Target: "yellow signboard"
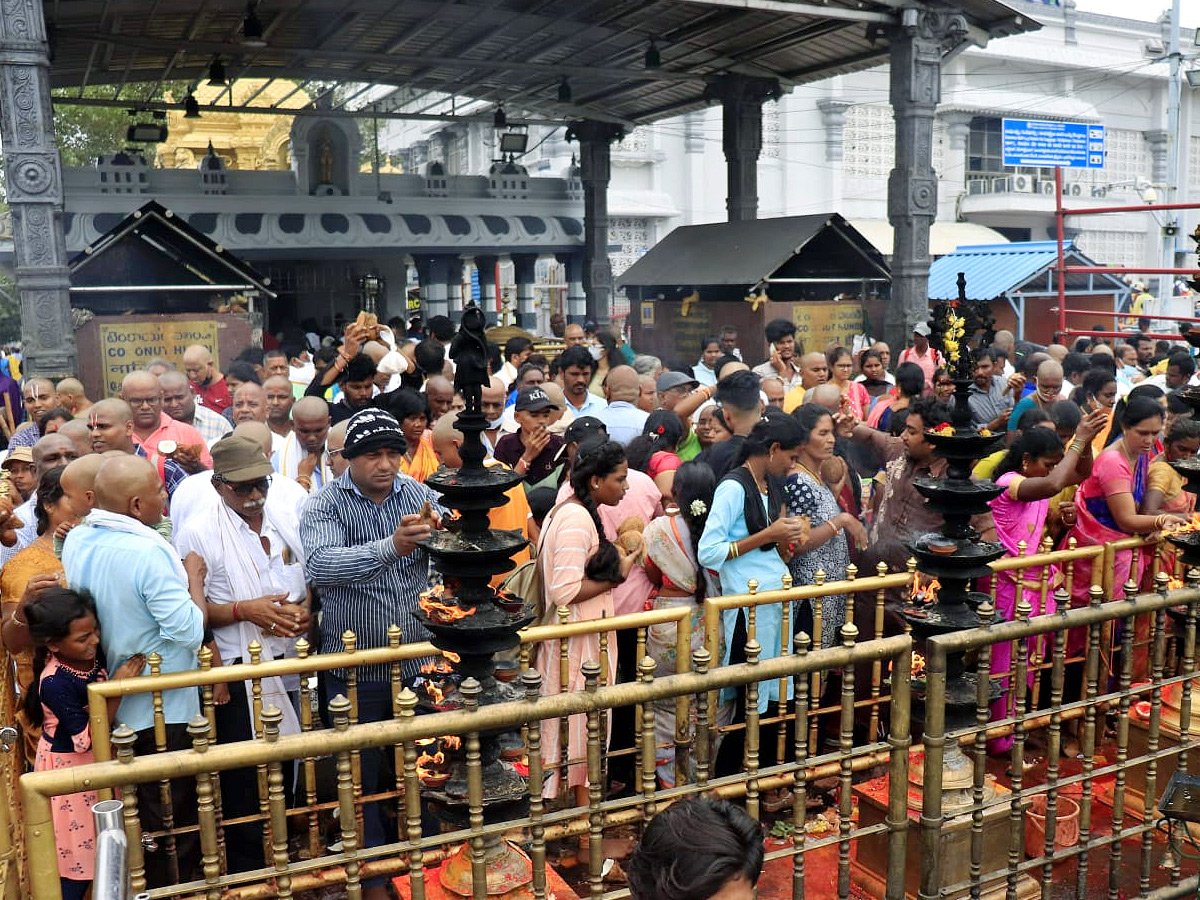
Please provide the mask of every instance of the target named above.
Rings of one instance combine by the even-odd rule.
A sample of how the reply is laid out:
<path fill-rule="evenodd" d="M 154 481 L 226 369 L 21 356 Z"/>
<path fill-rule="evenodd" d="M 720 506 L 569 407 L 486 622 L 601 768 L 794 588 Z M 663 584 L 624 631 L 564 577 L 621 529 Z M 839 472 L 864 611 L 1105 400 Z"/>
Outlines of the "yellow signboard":
<path fill-rule="evenodd" d="M 128 372 L 143 368 L 153 359 L 160 358 L 173 362 L 179 369 L 183 369 L 183 353 L 190 344 L 201 344 L 211 349 L 217 366 L 218 328 L 215 320 L 166 320 L 159 322 L 148 322 L 121 324 L 100 324 L 98 328 L 99 342 L 106 395 L 111 396 L 119 393 L 122 379 Z"/>
<path fill-rule="evenodd" d="M 795 337 L 798 353 L 803 346 L 804 352 L 824 352 L 831 341 L 851 348 L 854 336 L 862 333 L 864 329 L 863 309 L 859 303 L 849 301 L 836 303 L 803 302 L 794 304 L 792 311 L 793 322 L 796 327 Z"/>

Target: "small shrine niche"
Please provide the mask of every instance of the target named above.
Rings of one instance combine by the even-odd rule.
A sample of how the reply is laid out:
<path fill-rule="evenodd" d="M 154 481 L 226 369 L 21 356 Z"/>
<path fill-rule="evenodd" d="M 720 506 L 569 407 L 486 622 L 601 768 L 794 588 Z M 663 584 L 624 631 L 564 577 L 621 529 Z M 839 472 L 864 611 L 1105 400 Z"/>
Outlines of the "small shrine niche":
<path fill-rule="evenodd" d="M 529 177 L 526 169 L 511 160 L 497 162 L 492 165 L 489 174 L 489 195 L 496 199 L 523 200 L 528 199 L 529 189 Z"/>
<path fill-rule="evenodd" d="M 291 132 L 292 168 L 302 193 L 318 196 L 346 196 L 357 192 L 357 163 L 361 147 L 361 136 L 354 120 L 347 118 L 316 118 L 296 117 Z"/>
<path fill-rule="evenodd" d="M 425 181 L 425 194 L 430 197 L 447 197 L 449 193 L 447 176 L 445 167 L 440 161 L 432 161 L 426 166 Z"/>
<path fill-rule="evenodd" d="M 227 191 L 227 176 L 225 163 L 215 150 L 210 140 L 206 155 L 200 160 L 199 167 L 202 193 L 209 195 L 224 195 Z"/>
<path fill-rule="evenodd" d="M 124 151 L 97 156 L 96 167 L 99 173 L 100 185 L 100 192 L 104 194 L 142 194 L 148 190 L 148 179 L 149 167 L 144 157 L 139 153 L 132 153 Z"/>

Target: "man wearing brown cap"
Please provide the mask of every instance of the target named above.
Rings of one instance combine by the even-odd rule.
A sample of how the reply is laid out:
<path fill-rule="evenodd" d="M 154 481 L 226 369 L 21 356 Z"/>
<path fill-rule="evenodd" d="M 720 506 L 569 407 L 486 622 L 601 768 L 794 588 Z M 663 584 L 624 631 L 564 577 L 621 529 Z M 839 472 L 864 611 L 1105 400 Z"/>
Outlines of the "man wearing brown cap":
<path fill-rule="evenodd" d="M 256 640 L 269 658 L 282 658 L 308 629 L 307 592 L 303 567 L 304 557 L 295 515 L 281 515 L 278 507 L 265 503 L 274 472 L 259 443 L 235 433 L 220 440 L 212 448 L 214 467 L 210 484 L 221 500 L 190 517 L 174 541 L 181 557 L 194 552 L 205 560 L 207 571 L 204 587 L 210 625 L 224 665 L 250 662 L 249 645 Z M 229 683 L 229 702 L 216 707 L 217 730 L 221 743 L 254 739 L 252 699 L 244 681 Z M 253 767 L 222 772 L 221 785 L 227 819 L 257 812 L 257 775 Z M 263 866 L 261 824 L 236 825 L 236 838 L 226 829 L 231 871 L 242 871 Z M 262 678 L 262 706 L 275 705 L 283 712 L 281 734 L 300 732 L 292 701 L 280 677 Z"/>

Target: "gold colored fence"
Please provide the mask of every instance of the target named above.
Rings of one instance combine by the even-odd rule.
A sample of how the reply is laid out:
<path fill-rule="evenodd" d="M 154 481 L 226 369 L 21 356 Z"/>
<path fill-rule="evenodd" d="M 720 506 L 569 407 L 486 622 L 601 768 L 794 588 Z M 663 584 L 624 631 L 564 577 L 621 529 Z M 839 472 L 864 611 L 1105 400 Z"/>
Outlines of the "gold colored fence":
<path fill-rule="evenodd" d="M 89 695 L 97 765 L 25 777 L 22 789 L 42 813 L 47 797 L 87 786 L 134 800 L 132 785 L 194 779 L 200 799 L 198 823 L 143 834 L 135 804 L 126 807 L 135 889 L 146 882 L 141 848 L 192 834 L 202 843 L 203 877 L 155 895 L 264 898 L 344 881 L 354 896 L 365 879 L 439 863 L 448 846 L 495 831 L 522 833 L 539 870 L 545 872 L 546 842 L 643 823 L 661 805 L 702 790 L 745 799 L 750 814 L 760 816 L 766 792 L 787 787 L 793 791 L 792 842 L 769 856 L 795 854 L 793 896 L 804 897 L 806 859 L 813 853 L 835 853 L 835 879 L 818 893 L 845 899 L 866 865 L 873 866 L 877 895 L 899 896 L 910 874 L 909 894 L 925 897 L 997 891 L 1025 900 L 1031 876 L 1059 875 L 1055 856 L 1026 862 L 1014 842 L 1033 798 L 1044 794 L 1052 835 L 1059 793 L 1126 775 L 1115 821 L 1128 834 L 1154 844 L 1150 825 L 1126 826 L 1131 782 L 1141 778 L 1142 806 L 1152 806 L 1165 780 L 1162 760 L 1180 758 L 1193 747 L 1187 728 L 1180 750 L 1162 751 L 1163 728 L 1150 722 L 1160 712 L 1164 690 L 1181 690 L 1195 674 L 1194 617 L 1171 628 L 1159 620 L 1167 606 L 1196 603 L 1196 589 L 1094 606 L 1112 594 L 1113 554 L 1143 544 L 1136 539 L 1112 545 L 1033 553 L 992 563 L 994 572 L 1017 571 L 1026 592 L 1065 611 L 1077 561 L 1091 561 L 1093 607 L 1038 617 L 1019 604 L 1015 621 L 929 642 L 929 711 L 917 705 L 927 736 L 920 832 L 902 848 L 911 812 L 899 751 L 909 741 L 908 677 L 907 637 L 857 642 L 856 619 L 870 636 L 884 631 L 885 612 L 913 577 L 913 571 L 859 578 L 852 566 L 845 581 L 809 585 L 707 600 L 698 621 L 704 633 L 692 635 L 693 610 L 677 607 L 594 622 L 566 623 L 523 631 L 519 667 L 528 702 L 417 717 L 400 678 L 401 661 L 440 653 L 429 644 L 401 646 L 398 628 L 387 647 L 362 650 L 348 634 L 341 654 L 309 655 L 301 644 L 298 657 L 92 685 Z M 525 734 L 532 785 L 550 771 L 585 766 L 593 789 L 586 806 L 575 806 L 565 793 L 533 802 L 529 816 L 494 828 L 433 835 L 420 831 L 419 741 L 498 727 L 496 717 Z M 967 651 L 969 668 L 988 674 L 991 645 L 1012 643 L 1012 669 L 994 674 L 1016 685 L 1017 711 L 991 722 L 987 703 L 976 708 L 976 728 L 947 736 L 936 707 L 943 660 Z M 135 756 L 128 728 L 108 740 L 106 698 L 146 692 L 155 696 L 155 732 L 163 748 L 162 691 L 198 687 L 204 716 L 190 726 L 193 750 Z M 605 733 L 610 710 L 633 705 L 636 736 L 632 750 L 603 753 L 603 740 L 589 742 L 587 753 L 571 759 L 564 739 L 558 759 L 542 761 L 543 720 L 585 714 L 597 737 Z M 674 625 L 674 675 L 664 679 L 643 663 L 637 683 L 605 686 L 609 632 L 636 628 L 636 658 L 645 660 L 649 628 Z M 558 641 L 558 662 L 541 675 L 561 687 L 568 677 L 566 638 L 599 634 L 601 659 L 588 664 L 588 691 L 536 698 L 542 683 L 527 666 L 537 643 Z M 254 741 L 217 744 L 212 688 L 232 681 L 245 681 L 254 706 Z M 301 675 L 301 735 L 283 737 L 260 699 L 262 677 Z M 382 663 L 390 665 L 393 720 L 358 725 L 356 667 Z M 216 772 L 250 765 L 258 771 L 258 814 L 226 821 Z M 943 773 L 935 762 L 949 740 L 971 747 L 970 805 L 940 804 Z M 240 822 L 255 822 L 263 829 L 265 869 L 230 873 L 226 864 L 225 829 Z M 1142 694 L 1150 699 L 1144 747 L 1127 736 L 1111 745 L 1124 754 L 1117 765 L 1098 755 L 1106 713 L 1123 720 Z M 987 739 L 1015 732 L 1013 793 L 992 796 L 986 755 Z M 400 843 L 363 848 L 362 807 L 375 801 L 392 805 L 400 828 Z M 330 728 L 315 717 L 310 678 L 330 669 L 346 669 L 347 703 L 329 705 Z M 392 747 L 396 781 L 381 793 L 362 794 L 361 753 L 371 747 Z M 817 779 L 834 779 L 828 833 L 809 837 L 804 828 L 804 797 Z M 736 607 L 746 619 L 745 665 L 721 666 L 721 614 Z M 1043 788 L 1030 784 L 1016 754 L 1036 731 L 1055 741 Z M 1089 774 L 1063 772 L 1062 729 L 1077 719 L 1091 735 L 1081 762 Z M 779 648 L 763 648 L 757 640 L 756 609 L 786 600 Z M 603 797 L 610 760 L 623 754 L 635 762 L 633 797 Z M 717 778 L 714 755 L 721 736 L 736 733 L 746 742 L 740 772 Z M 932 832 L 966 821 L 964 853 L 928 855 Z M 718 726 L 720 689 L 745 684 L 743 722 Z M 1004 866 L 993 866 L 982 851 L 999 808 L 1007 811 Z M 38 860 L 54 844 L 46 820 L 25 816 L 30 851 Z M 300 786 L 290 807 L 279 794 L 282 764 L 293 759 L 300 768 Z M 604 893 L 599 841 L 593 839 L 586 889 L 593 897 Z M 876 819 L 862 825 L 863 781 L 884 786 Z M 792 638 L 795 603 L 810 602 L 814 636 Z M 674 749 L 674 788 L 655 785 L 656 756 Z M 1071 667 L 1086 669 L 1085 692 L 1078 701 L 1064 695 Z M 759 714 L 759 684 L 778 683 L 780 701 Z M 674 712 L 674 741 L 656 740 L 654 722 Z M 846 597 L 845 623 L 826 614 L 824 597 Z M 1163 586 L 1180 583 L 1155 557 L 1147 566 Z M 35 900 L 58 895 L 44 871 L 34 885 Z M 1144 658 L 1153 687 L 1136 685 L 1134 657 Z M 1086 848 L 1120 846 L 1120 840 L 1097 838 L 1090 822 Z M 1040 636 L 1040 651 L 1020 653 L 1029 635 Z M 1069 630 L 1084 629 L 1086 642 L 1068 645 Z M 1057 584 L 1044 568 L 1052 563 L 1062 574 Z M 1148 873 L 1137 886 L 1145 894 L 1154 880 Z M 1126 659 L 1131 667 L 1127 684 L 1120 681 Z M 1088 855 L 1073 853 L 1086 874 Z M 760 764 L 772 748 L 778 764 Z M 948 869 L 965 859 L 965 874 Z"/>
<path fill-rule="evenodd" d="M 837 844 L 839 897 L 849 897 L 851 844 L 865 833 L 886 834 L 895 883 L 900 885 L 906 835 L 903 813 L 908 761 L 907 709 L 912 640 L 906 635 L 854 645 L 852 626 L 846 630 L 843 646 L 812 652 L 801 638 L 793 655 L 761 662 L 751 642 L 748 662 L 708 672 L 705 650 L 693 655 L 694 672 L 655 678 L 653 661 L 643 660 L 639 682 L 600 687 L 598 664 L 586 663 L 586 691 L 540 697 L 540 675 L 528 670 L 523 677 L 527 700 L 478 708 L 470 699 L 461 711 L 415 716 L 416 696 L 406 688 L 398 694 L 399 717 L 388 721 L 351 725 L 349 700 L 338 698 L 330 705 L 335 727 L 325 732 L 279 737 L 277 710 L 264 711 L 262 739 L 214 747 L 208 721 L 201 715 L 190 725 L 194 748 L 133 758 L 128 742 L 120 741 L 117 761 L 25 775 L 22 780 L 33 900 L 50 900 L 59 896 L 49 798 L 83 790 L 119 790 L 124 800 L 135 891 L 143 877 L 140 828 L 133 785 L 188 778 L 196 781 L 203 878 L 157 892 L 158 896 L 223 896 L 234 887 L 242 897 L 292 896 L 296 891 L 343 879 L 349 898 L 361 897 L 363 879 L 408 871 L 414 900 L 424 900 L 428 865 L 444 857 L 448 848 L 467 842 L 475 874 L 482 872 L 482 839 L 522 829 L 534 867 L 533 896 L 543 900 L 547 895 L 546 841 L 574 834 L 588 834 L 591 849 L 586 890 L 595 898 L 604 894 L 602 842 L 606 827 L 645 820 L 663 805 L 690 794 L 715 791 L 755 801 L 762 776 L 787 774 L 798 796 L 794 814 L 797 838 L 793 847 L 780 851 L 793 857 L 793 877 L 802 897 L 807 853 Z M 838 771 L 840 806 L 845 812 L 835 833 L 812 841 L 804 839 L 804 793 L 811 769 L 791 763 L 760 771 L 754 757 L 755 729 L 749 733 L 750 764 L 746 772 L 722 778 L 710 777 L 705 770 L 690 784 L 666 791 L 656 789 L 654 741 L 643 741 L 638 791 L 631 797 L 604 800 L 599 716 L 620 706 L 640 705 L 643 734 L 653 734 L 657 703 L 687 698 L 702 711 L 709 691 L 743 686 L 748 710 L 757 710 L 756 685 L 761 681 L 792 680 L 803 713 L 809 675 L 837 670 L 844 680 L 838 752 L 824 755 L 810 753 L 804 728 L 797 731 L 793 753 L 811 766 L 834 765 Z M 543 720 L 583 714 L 588 724 L 587 771 L 591 788 L 587 807 L 550 810 L 535 790 L 526 818 L 484 827 L 478 742 L 480 732 L 525 728 L 531 784 L 541 784 L 543 769 L 540 747 Z M 232 876 L 219 871 L 219 824 L 213 789 L 214 773 L 249 766 L 266 769 L 265 818 L 273 866 Z M 336 762 L 336 809 L 342 847 L 315 859 L 295 859 L 288 849 L 287 824 L 295 812 L 286 808 L 281 783 L 283 762 L 330 755 Z M 459 736 L 467 748 L 471 826 L 444 834 L 424 835 L 421 822 L 421 791 L 416 762 L 422 740 Z M 402 833 L 401 841 L 368 849 L 361 845 L 352 756 L 372 748 L 395 748 L 404 792 L 396 807 Z M 853 666 L 878 660 L 894 669 L 890 714 L 891 732 L 886 743 L 853 746 Z M 895 788 L 890 805 L 897 815 L 869 829 L 856 828 L 851 820 L 851 784 L 854 757 L 884 753 Z M 707 716 L 697 714 L 696 747 L 708 746 Z M 483 878 L 475 878 L 475 897 L 483 899 Z"/>

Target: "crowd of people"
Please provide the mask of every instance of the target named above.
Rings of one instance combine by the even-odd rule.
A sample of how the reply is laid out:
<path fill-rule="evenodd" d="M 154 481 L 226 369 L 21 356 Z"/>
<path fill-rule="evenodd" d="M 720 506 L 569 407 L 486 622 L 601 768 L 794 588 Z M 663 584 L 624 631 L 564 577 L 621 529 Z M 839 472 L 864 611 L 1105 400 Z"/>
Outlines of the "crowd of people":
<path fill-rule="evenodd" d="M 165 674 L 195 669 L 203 646 L 219 666 L 248 661 L 253 641 L 268 660 L 293 655 L 300 636 L 321 653 L 340 652 L 344 632 L 353 631 L 358 649 L 386 646 L 391 625 L 411 644 L 430 637 L 412 614 L 432 575 L 424 544 L 447 511 L 425 481 L 441 467 L 460 465 L 462 395 L 455 391 L 450 320 L 437 316 L 422 327 L 348 325 L 338 340 L 307 334 L 218 366 L 211 347 L 188 347 L 181 371 L 163 359 L 127 374 L 116 397 L 90 399 L 77 379 L 20 378 L 7 456 L 9 498 L 0 498 L 2 634 L 21 699 L 28 765 L 38 770 L 74 765 L 91 758 L 85 687 L 98 679 L 139 677 L 155 653 Z M 807 584 L 843 580 L 852 562 L 863 572 L 904 568 L 912 539 L 942 524 L 914 485 L 946 470 L 926 434 L 948 420 L 954 385 L 924 323 L 894 359 L 887 344 L 802 348 L 790 320 L 775 320 L 765 328 L 770 349 L 740 345 L 732 327 L 700 342 L 696 362 L 639 355 L 609 329 L 566 325 L 561 351 L 549 357 L 520 335 L 492 348 L 490 384 L 482 392 L 487 465 L 507 466 L 523 478 L 490 523 L 526 536 L 546 610 L 567 609 L 572 622 L 669 607 L 691 609 L 693 649 L 705 646 L 704 598 Z M 968 405 L 976 425 L 1007 434 L 1007 445 L 975 469 L 1005 490 L 973 525 L 1014 556 L 1044 541 L 1093 545 L 1129 535 L 1152 535 L 1193 515 L 1192 500 L 1169 463 L 1200 451 L 1200 427 L 1177 392 L 1198 381 L 1191 352 L 1137 335 L 1039 347 L 1002 332 L 977 352 Z M 813 601 L 758 606 L 755 633 L 764 660 L 802 630 L 823 647 L 838 642 L 847 612 L 844 595 L 821 599 L 819 629 Z M 227 828 L 228 865 L 234 871 L 263 866 L 256 772 L 252 769 L 222 773 L 224 817 L 252 820 Z M 89 794 L 54 801 L 64 897 L 82 897 L 94 872 Z M 252 738 L 254 702 L 244 683 L 215 690 L 218 741 Z M 131 694 L 110 705 L 110 718 L 135 730 L 139 755 L 163 748 L 150 694 Z M 544 729 L 547 798 L 565 791 L 586 806 L 588 772 L 581 761 L 560 769 L 559 729 Z M 1036 613 L 1053 610 L 1054 594 L 1039 591 L 1040 571 L 999 575 L 995 589 L 1000 614 L 1011 617 L 1022 596 Z M 359 723 L 393 716 L 388 665 L 356 669 Z M 176 862 L 157 844 L 144 854 L 151 887 L 189 876 L 199 856 L 193 831 L 175 841 Z M 163 693 L 166 749 L 190 746 L 186 725 L 200 710 L 195 689 Z M 656 707 L 659 780 L 669 786 L 676 778 L 674 701 Z M 299 731 L 296 681 L 264 678 L 261 703 L 281 709 L 283 734 Z M 719 664 L 744 660 L 748 627 L 744 608 L 722 614 Z M 583 689 L 582 663 L 600 658 L 598 634 L 570 637 L 568 691 Z M 636 678 L 633 634 L 618 632 L 609 640 L 610 681 Z M 676 628 L 651 627 L 645 647 L 663 674 L 676 670 Z M 742 770 L 744 732 L 734 730 L 714 749 L 718 776 Z M 362 816 L 367 847 L 395 839 L 395 823 L 377 803 Z M 360 754 L 363 793 L 385 787 L 389 756 L 367 749 Z M 138 793 L 144 829 L 157 830 L 168 813 L 157 784 Z M 560 689 L 558 645 L 533 653 L 546 693 Z M 173 825 L 195 821 L 189 781 L 173 782 Z M 1116 553 L 1115 591 L 1140 578 L 1131 550 Z M 581 716 L 567 730 L 569 760 L 585 759 L 587 728 Z M 721 696 L 720 723 L 744 719 L 745 696 L 731 690 Z M 346 671 L 334 670 L 320 684 L 322 705 L 348 689 Z M 860 639 L 876 635 L 872 603 L 854 604 Z M 786 700 L 773 680 L 759 685 L 759 710 Z M 1087 562 L 1074 571 L 1072 604 L 1087 602 Z M 791 803 L 786 789 L 763 798 L 768 811 Z M 1005 646 L 991 656 L 995 673 L 1010 670 Z M 770 765 L 777 741 L 763 738 L 760 763 Z M 884 633 L 902 630 L 891 602 Z M 404 663 L 405 678 L 418 676 L 423 659 Z M 618 721 L 611 745 L 629 740 Z"/>

